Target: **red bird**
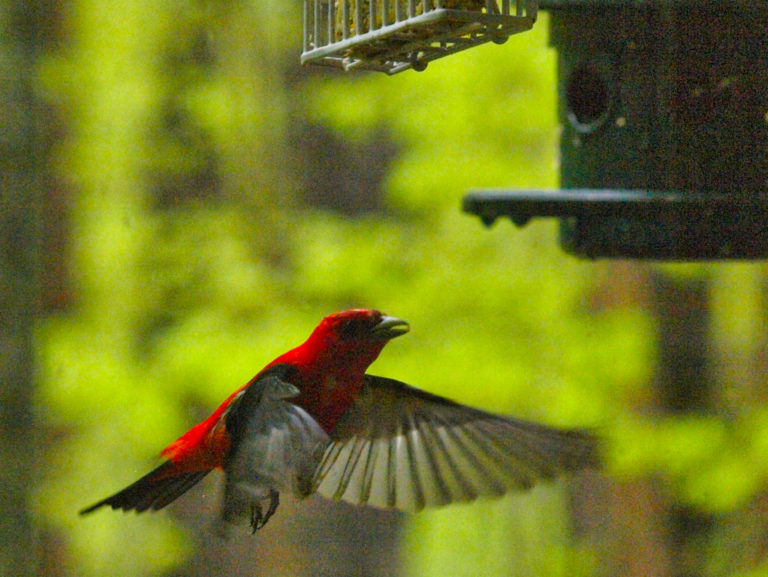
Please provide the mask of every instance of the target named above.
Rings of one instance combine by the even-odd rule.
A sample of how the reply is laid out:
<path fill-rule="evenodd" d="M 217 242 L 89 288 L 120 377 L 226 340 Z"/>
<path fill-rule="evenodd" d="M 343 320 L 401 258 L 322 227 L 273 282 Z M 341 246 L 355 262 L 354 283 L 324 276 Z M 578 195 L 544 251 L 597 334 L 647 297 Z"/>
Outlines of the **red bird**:
<path fill-rule="evenodd" d="M 301 499 L 317 491 L 325 497 L 384 508 L 411 511 L 530 487 L 537 481 L 567 471 L 598 465 L 596 438 L 584 430 L 562 430 L 481 411 L 411 387 L 399 381 L 365 374 L 388 341 L 409 331 L 408 322 L 369 309 L 354 309 L 326 316 L 303 344 L 277 358 L 225 401 L 212 415 L 164 449 L 165 463 L 121 491 L 80 511 L 85 515 L 103 506 L 137 512 L 162 509 L 189 489 L 215 468 L 223 469 L 226 477 L 223 518 L 232 523 L 248 517 L 253 533 L 264 526 L 277 509 L 280 491 L 290 491 Z"/>

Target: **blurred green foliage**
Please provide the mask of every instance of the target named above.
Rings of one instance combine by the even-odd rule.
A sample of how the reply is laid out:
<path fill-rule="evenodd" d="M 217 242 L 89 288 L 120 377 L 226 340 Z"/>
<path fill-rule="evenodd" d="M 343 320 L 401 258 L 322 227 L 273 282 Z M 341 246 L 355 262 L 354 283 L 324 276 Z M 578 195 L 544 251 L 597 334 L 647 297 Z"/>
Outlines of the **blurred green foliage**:
<path fill-rule="evenodd" d="M 559 252 L 552 223 L 535 223 L 518 232 L 505 223 L 488 230 L 458 211 L 465 190 L 482 186 L 551 187 L 557 184 L 554 54 L 546 47 L 546 20 L 501 47 L 489 44 L 434 63 L 422 74 L 344 76 L 298 70 L 301 9 L 299 2 L 178 0 L 161 3 L 72 0 L 63 15 L 66 41 L 39 66 L 39 90 L 59 111 L 67 128 L 56 153 L 57 174 L 71 189 L 69 262 L 74 306 L 39 327 L 41 378 L 37 399 L 40 420 L 67 433 L 48 448 L 35 503 L 42 522 L 64 531 L 72 552 L 71 575 L 155 575 L 170 571 L 191 552 L 192 542 L 167 514 L 132 517 L 104 513 L 80 520 L 74 512 L 146 472 L 155 454 L 278 354 L 302 341 L 323 315 L 348 306 L 376 307 L 411 321 L 413 334 L 389 346 L 372 370 L 472 404 L 561 425 L 598 425 L 612 439 L 609 452 L 612 471 L 627 478 L 661 471 L 680 499 L 708 510 L 727 511 L 745 502 L 766 480 L 765 466 L 755 464 L 768 442 L 768 414 L 757 408 L 729 425 L 717 416 L 660 420 L 633 411 L 643 403 L 655 364 L 654 320 L 634 300 L 600 305 L 599 292 L 612 281 L 613 264 L 577 262 Z M 400 557 L 405 575 L 594 575 L 594 553 L 571 537 L 564 487 L 556 485 L 522 496 L 425 513 L 409 520 Z M 313 185 L 305 170 L 314 157 L 297 145 L 296 136 L 314 125 L 353 148 L 385 142 L 394 147 L 379 190 L 357 190 L 355 162 L 333 168 L 348 176 L 355 194 L 381 196 L 369 208 L 355 212 L 308 200 Z M 739 350 L 761 326 L 724 313 L 718 330 Z M 723 290 L 721 307 L 731 307 L 731 297 Z M 313 166 L 309 174 L 323 176 L 323 167 Z"/>

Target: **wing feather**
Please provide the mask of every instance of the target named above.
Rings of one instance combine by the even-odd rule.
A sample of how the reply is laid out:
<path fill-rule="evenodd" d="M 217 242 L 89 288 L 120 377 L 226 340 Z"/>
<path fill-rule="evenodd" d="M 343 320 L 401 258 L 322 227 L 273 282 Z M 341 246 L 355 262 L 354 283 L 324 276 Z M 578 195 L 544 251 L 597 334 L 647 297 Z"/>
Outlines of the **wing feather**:
<path fill-rule="evenodd" d="M 103 506 L 107 506 L 125 511 L 134 510 L 139 513 L 149 510 L 158 510 L 163 508 L 180 496 L 207 475 L 211 471 L 207 470 L 179 473 L 175 472 L 175 464 L 171 461 L 166 461 L 154 470 L 119 492 L 96 503 L 82 510 L 79 514 L 87 514 Z"/>
<path fill-rule="evenodd" d="M 327 497 L 360 504 L 411 511 L 463 501 L 470 501 L 481 496 L 497 496 L 511 490 L 528 489 L 538 481 L 581 468 L 599 466 L 597 439 L 588 431 L 560 429 L 481 411 L 411 387 L 395 380 L 366 375 L 363 388 L 353 405 L 331 433 L 331 440 L 316 471 L 314 483 L 319 493 Z"/>

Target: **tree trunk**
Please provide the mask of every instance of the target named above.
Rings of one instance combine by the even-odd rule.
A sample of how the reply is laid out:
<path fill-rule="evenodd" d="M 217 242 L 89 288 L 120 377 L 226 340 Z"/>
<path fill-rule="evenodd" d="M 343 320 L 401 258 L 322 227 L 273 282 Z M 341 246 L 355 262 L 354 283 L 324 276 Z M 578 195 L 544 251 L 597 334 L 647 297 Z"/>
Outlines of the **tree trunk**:
<path fill-rule="evenodd" d="M 24 577 L 37 574 L 36 539 L 28 508 L 33 476 L 36 436 L 32 413 L 32 405 L 35 359 L 33 336 L 34 323 L 39 307 L 39 264 L 41 189 L 44 151 L 39 139 L 40 116 L 32 90 L 34 63 L 41 48 L 38 40 L 44 32 L 39 25 L 47 4 L 19 2 L 6 4 L 0 11 L 0 28 L 3 41 L 0 45 L 0 70 L 3 80 L 0 84 L 0 98 L 4 107 L 0 120 L 0 173 L 2 180 L 0 203 L 0 310 L 0 464 L 0 543 L 0 576 Z"/>

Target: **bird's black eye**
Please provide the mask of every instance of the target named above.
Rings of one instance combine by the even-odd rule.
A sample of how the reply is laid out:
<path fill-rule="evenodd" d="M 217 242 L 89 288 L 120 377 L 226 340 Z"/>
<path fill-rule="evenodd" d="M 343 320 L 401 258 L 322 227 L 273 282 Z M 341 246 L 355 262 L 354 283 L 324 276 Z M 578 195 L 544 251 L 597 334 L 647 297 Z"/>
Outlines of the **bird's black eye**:
<path fill-rule="evenodd" d="M 352 339 L 360 335 L 361 331 L 361 323 L 354 320 L 349 320 L 343 324 L 341 328 L 340 335 L 343 339 Z"/>
<path fill-rule="evenodd" d="M 340 335 L 342 339 L 353 339 L 360 338 L 370 332 L 371 326 L 372 324 L 369 319 L 348 319 L 340 328 Z"/>

